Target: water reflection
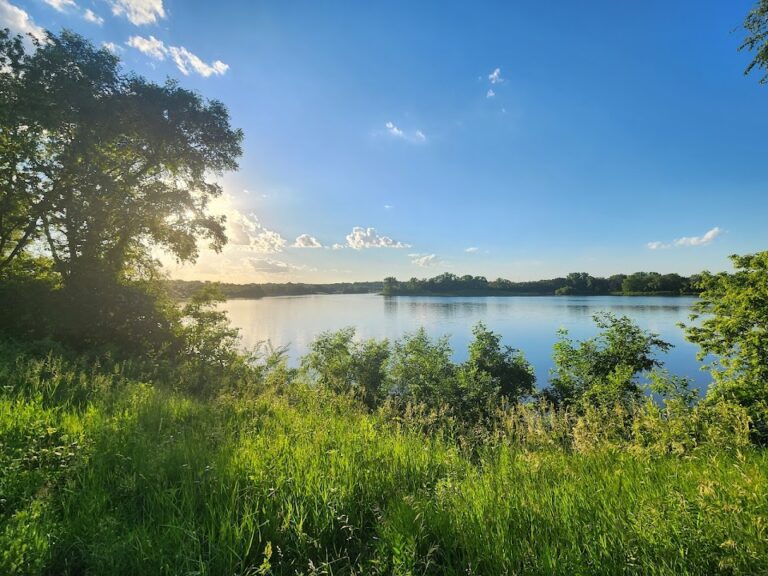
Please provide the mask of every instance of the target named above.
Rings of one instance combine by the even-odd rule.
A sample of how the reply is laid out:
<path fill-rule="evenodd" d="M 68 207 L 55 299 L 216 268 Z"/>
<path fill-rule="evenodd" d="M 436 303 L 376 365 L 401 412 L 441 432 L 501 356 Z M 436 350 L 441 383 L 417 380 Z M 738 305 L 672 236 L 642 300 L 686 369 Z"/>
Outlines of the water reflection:
<path fill-rule="evenodd" d="M 675 346 L 663 359 L 669 369 L 675 373 L 690 376 L 702 386 L 708 381 L 695 359 L 696 347 L 685 341 L 678 323 L 687 321 L 693 298 L 647 297 L 495 297 L 455 298 L 429 297 L 383 297 L 376 295 L 320 295 L 229 301 L 223 304 L 234 324 L 241 329 L 244 345 L 249 347 L 260 341 L 268 341 L 277 346 L 289 345 L 290 358 L 294 364 L 306 351 L 310 342 L 321 332 L 354 325 L 360 338 L 398 338 L 423 326 L 432 337 L 449 335 L 455 358 L 460 361 L 466 358 L 472 327 L 477 321 L 482 321 L 503 336 L 505 344 L 521 349 L 534 366 L 540 383 L 546 382 L 551 364 L 552 349 L 558 328 L 566 328 L 575 339 L 589 338 L 597 332 L 591 318 L 595 313 L 605 311 L 632 317 L 642 328 L 656 332 Z"/>
<path fill-rule="evenodd" d="M 384 310 L 386 315 L 396 315 L 402 313 L 423 317 L 438 315 L 444 318 L 479 316 L 485 316 L 489 307 L 487 301 L 441 299 L 437 301 L 430 300 L 426 301 L 401 297 L 385 297 L 384 302 Z"/>

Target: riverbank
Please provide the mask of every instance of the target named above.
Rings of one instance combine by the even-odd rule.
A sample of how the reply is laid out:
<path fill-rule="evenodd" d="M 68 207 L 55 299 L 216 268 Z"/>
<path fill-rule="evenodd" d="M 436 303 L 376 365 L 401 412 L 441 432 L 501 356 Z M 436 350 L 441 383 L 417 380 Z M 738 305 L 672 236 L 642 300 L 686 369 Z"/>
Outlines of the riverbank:
<path fill-rule="evenodd" d="M 385 411 L 369 413 L 352 399 L 300 385 L 278 366 L 262 369 L 259 378 L 205 400 L 172 388 L 164 380 L 129 377 L 128 371 L 79 366 L 54 355 L 38 360 L 2 354 L 0 404 L 0 519 L 0 571 L 4 574 L 363 574 L 598 574 L 637 573 L 670 574 L 768 573 L 768 549 L 762 511 L 768 510 L 768 458 L 763 450 L 733 443 L 726 435 L 678 453 L 655 450 L 635 441 L 619 443 L 546 420 L 517 421 L 512 414 L 481 442 L 442 426 L 428 412 L 391 419 Z M 575 433 L 578 441 L 566 449 L 562 438 Z"/>

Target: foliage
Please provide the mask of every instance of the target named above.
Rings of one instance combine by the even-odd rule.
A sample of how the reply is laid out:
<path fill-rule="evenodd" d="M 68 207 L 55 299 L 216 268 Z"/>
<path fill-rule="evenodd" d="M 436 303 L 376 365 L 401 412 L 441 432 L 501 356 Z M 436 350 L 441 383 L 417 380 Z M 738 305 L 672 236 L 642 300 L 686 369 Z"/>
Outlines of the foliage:
<path fill-rule="evenodd" d="M 498 391 L 498 395 L 511 403 L 517 403 L 534 393 L 535 375 L 531 366 L 520 351 L 508 346 L 502 346 L 500 335 L 490 331 L 484 323 L 480 322 L 473 327 L 473 340 L 469 346 L 469 357 L 467 361 L 462 367 L 464 373 L 470 375 L 470 380 L 475 380 L 481 375 L 488 378 L 490 382 Z"/>
<path fill-rule="evenodd" d="M 319 385 L 338 394 L 355 394 L 370 408 L 376 407 L 385 395 L 385 373 L 386 363 L 389 357 L 389 344 L 387 340 L 378 341 L 374 339 L 359 342 L 354 340 L 355 332 L 354 328 L 346 328 L 335 332 L 324 332 L 311 343 L 309 352 L 302 360 L 303 367 L 311 373 L 315 382 Z"/>
<path fill-rule="evenodd" d="M 700 346 L 699 360 L 703 360 L 712 355 L 708 366 L 715 384 L 709 393 L 712 398 L 724 398 L 746 407 L 752 419 L 755 437 L 762 442 L 768 441 L 768 251 L 744 256 L 731 256 L 736 273 L 713 274 L 706 272 L 701 275 L 700 284 L 703 290 L 701 297 L 693 306 L 692 324 L 686 327 L 686 338 Z"/>
<path fill-rule="evenodd" d="M 156 352 L 172 339 L 175 318 L 158 284 L 154 250 L 161 249 L 181 261 L 194 261 L 200 240 L 218 250 L 226 241 L 223 218 L 210 214 L 207 204 L 222 191 L 209 177 L 237 167 L 243 133 L 230 127 L 227 109 L 218 101 L 208 101 L 170 81 L 160 86 L 134 74 L 122 72 L 117 56 L 68 31 L 33 42 L 34 50 L 28 51 L 21 39 L 2 29 L 0 39 L 0 290 L 20 304 L 15 317 L 9 310 L 9 324 L 21 324 L 21 332 L 33 337 L 52 336 L 84 349 L 108 345 L 127 353 Z M 24 294 L 28 287 L 36 294 L 33 300 Z"/>
<path fill-rule="evenodd" d="M 160 246 L 181 260 L 195 260 L 198 238 L 208 239 L 216 249 L 225 242 L 222 220 L 207 213 L 207 200 L 220 194 L 220 186 L 205 180 L 210 172 L 235 169 L 243 134 L 230 128 L 227 111 L 220 102 L 204 102 L 198 95 L 169 82 L 161 87 L 136 75 L 120 73 L 118 58 L 105 49 L 97 49 L 82 37 L 66 31 L 37 43 L 35 51 L 24 53 L 24 44 L 4 33 L 0 40 L 0 61 L 8 63 L 2 75 L 2 95 L 13 106 L 2 116 L 3 132 L 9 141 L 0 147 L 11 184 L 3 190 L 3 202 L 13 208 L 0 231 L 0 239 L 13 238 L 11 254 L 2 253 L 6 265 L 14 253 L 40 236 L 65 284 L 92 282 L 96 274 L 114 279 L 139 273 L 141 267 L 152 266 L 150 248 Z M 35 146 L 26 144 L 32 134 Z"/>
<path fill-rule="evenodd" d="M 752 60 L 745 70 L 745 74 L 748 74 L 756 68 L 762 71 L 763 75 L 760 79 L 760 83 L 764 84 L 768 82 L 768 0 L 759 0 L 754 7 L 745 18 L 744 27 L 748 34 L 740 48 L 741 50 L 746 49 L 755 53 Z"/>
<path fill-rule="evenodd" d="M 446 273 L 427 279 L 412 278 L 406 282 L 402 282 L 393 277 L 384 278 L 382 289 L 383 294 L 388 296 L 399 295 L 497 295 L 501 296 L 520 295 L 604 295 L 621 293 L 632 294 L 663 294 L 672 295 L 691 294 L 696 292 L 695 283 L 696 277 L 687 278 L 676 274 L 665 274 L 638 272 L 631 275 L 617 274 L 606 278 L 594 277 L 585 272 L 569 273 L 566 278 L 556 278 L 544 280 L 515 282 L 500 278 L 490 281 L 484 277 L 467 275 L 462 276 Z"/>
<path fill-rule="evenodd" d="M 554 366 L 551 379 L 551 386 L 544 391 L 544 398 L 558 406 L 582 409 L 587 406 L 611 407 L 617 404 L 627 406 L 639 398 L 641 389 L 637 381 L 638 374 L 661 365 L 654 355 L 656 351 L 666 352 L 672 346 L 655 335 L 642 330 L 628 316 L 617 317 L 609 313 L 594 315 L 594 322 L 602 331 L 598 336 L 578 343 L 570 339 L 566 330 L 560 330 L 560 338 L 554 347 Z"/>
<path fill-rule="evenodd" d="M 407 335 L 395 342 L 388 374 L 388 388 L 396 397 L 418 404 L 423 404 L 433 409 L 443 405 L 457 405 L 457 393 L 456 376 L 457 368 L 451 360 L 452 352 L 447 337 L 432 341 L 423 328 L 412 334 Z"/>

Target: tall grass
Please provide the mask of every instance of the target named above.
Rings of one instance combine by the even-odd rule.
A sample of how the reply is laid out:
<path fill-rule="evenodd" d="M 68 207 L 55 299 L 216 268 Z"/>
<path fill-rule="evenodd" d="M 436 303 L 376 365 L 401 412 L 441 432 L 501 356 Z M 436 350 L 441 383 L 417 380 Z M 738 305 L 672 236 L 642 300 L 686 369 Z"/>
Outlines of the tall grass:
<path fill-rule="evenodd" d="M 39 360 L 14 360 L 2 355 L 0 402 L 0 574 L 768 574 L 768 456 L 747 445 L 711 442 L 684 451 L 644 449 L 645 443 L 617 444 L 583 430 L 579 447 L 571 440 L 576 425 L 565 415 L 509 413 L 481 443 L 456 437 L 445 427 L 425 434 L 422 417 L 393 418 L 383 410 L 370 415 L 355 401 L 297 384 L 234 392 L 205 402 L 153 383 L 129 378 L 118 370 L 94 371 L 53 356 Z M 264 382 L 284 378 L 279 369 Z"/>

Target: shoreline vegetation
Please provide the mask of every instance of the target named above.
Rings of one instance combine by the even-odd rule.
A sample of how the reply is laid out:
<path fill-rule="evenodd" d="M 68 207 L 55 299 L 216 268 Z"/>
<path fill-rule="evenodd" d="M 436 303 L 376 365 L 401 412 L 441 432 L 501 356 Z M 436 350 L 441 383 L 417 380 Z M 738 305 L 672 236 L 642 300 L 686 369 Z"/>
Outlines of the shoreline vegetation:
<path fill-rule="evenodd" d="M 0 166 L 3 172 L 0 250 L 0 574 L 11 576 L 82 575 L 463 575 L 768 574 L 768 251 L 732 257 L 734 271 L 690 277 L 644 274 L 602 279 L 579 273 L 554 281 L 519 283 L 445 274 L 428 280 L 383 281 L 381 292 L 480 290 L 596 294 L 602 291 L 699 291 L 685 333 L 712 379 L 705 394 L 691 388 L 688 378 L 665 371 L 661 356 L 672 346 L 625 316 L 595 315 L 596 336 L 578 341 L 562 329 L 552 350 L 554 368 L 546 382 L 537 382 L 522 342 L 507 343 L 480 322 L 475 326 L 465 362 L 454 362 L 448 338 L 431 339 L 423 329 L 392 340 L 360 339 L 353 327 L 317 335 L 298 368 L 289 367 L 284 350 L 242 350 L 239 334 L 216 304 L 225 296 L 213 285 L 200 285 L 180 302 L 163 277 L 154 250 L 164 250 L 182 262 L 194 262 L 203 242 L 220 251 L 227 240 L 224 219 L 209 212 L 210 201 L 223 191 L 209 176 L 237 169 L 243 133 L 231 126 L 227 107 L 167 80 L 162 86 L 123 69 L 117 55 L 69 31 L 27 39 L 0 28 Z M 759 68 L 768 68 L 768 0 L 747 19 Z M 339 287 L 369 291 L 370 282 Z"/>
<path fill-rule="evenodd" d="M 447 273 L 427 279 L 413 278 L 407 281 L 399 281 L 391 276 L 380 281 L 319 284 L 297 283 L 283 283 L 243 284 L 174 280 L 167 280 L 167 287 L 171 295 L 178 300 L 184 300 L 200 289 L 215 285 L 227 299 L 256 299 L 265 297 L 331 294 L 353 294 L 376 293 L 386 296 L 416 296 L 473 297 L 546 296 L 567 295 L 590 296 L 697 296 L 700 292 L 697 283 L 699 275 L 687 277 L 676 274 L 661 274 L 654 272 L 639 272 L 628 275 L 619 274 L 606 278 L 594 277 L 586 273 L 572 273 L 566 276 L 545 280 L 515 282 L 499 278 L 490 282 L 483 276 L 459 276 Z"/>

